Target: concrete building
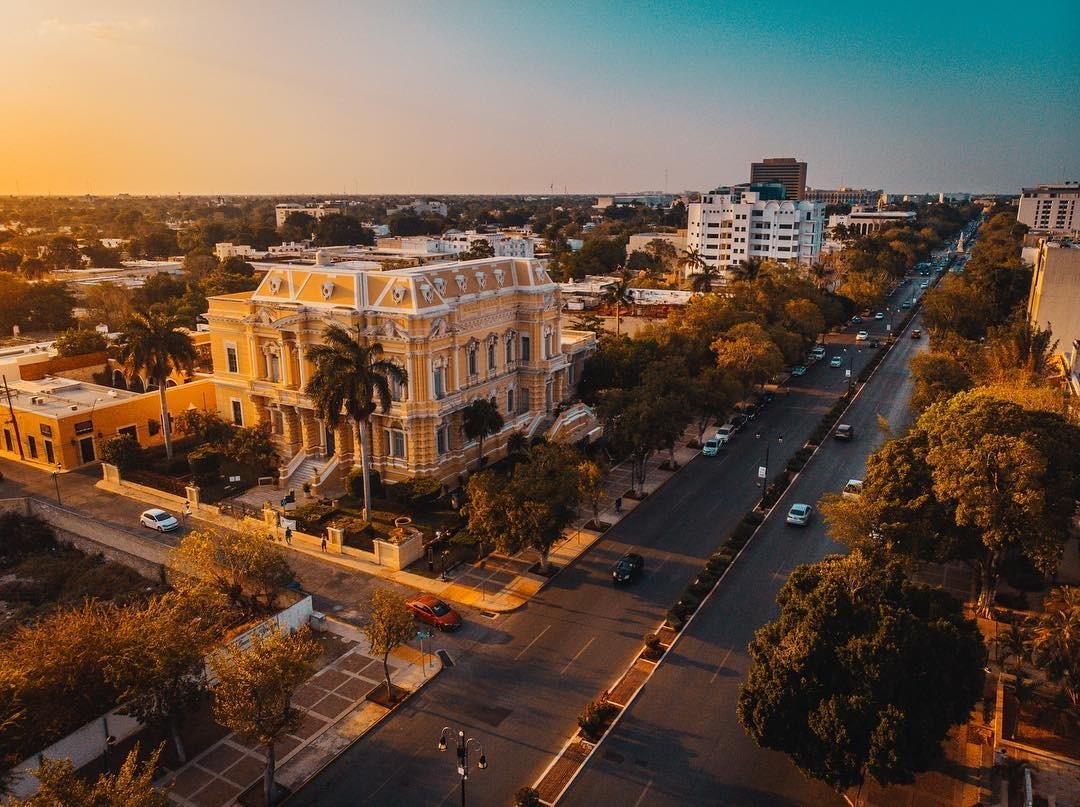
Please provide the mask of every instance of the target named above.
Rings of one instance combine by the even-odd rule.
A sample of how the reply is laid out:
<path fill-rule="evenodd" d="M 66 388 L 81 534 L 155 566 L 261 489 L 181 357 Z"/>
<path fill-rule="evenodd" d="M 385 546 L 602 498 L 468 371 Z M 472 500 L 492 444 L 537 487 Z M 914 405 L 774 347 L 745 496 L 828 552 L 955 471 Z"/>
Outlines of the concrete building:
<path fill-rule="evenodd" d="M 851 232 L 861 235 L 866 235 L 880 231 L 898 223 L 914 223 L 917 215 L 915 211 L 889 211 L 865 210 L 854 208 L 850 214 L 838 214 L 830 216 L 828 222 L 828 228 L 831 232 L 837 227 L 842 225 Z"/>
<path fill-rule="evenodd" d="M 418 215 L 436 215 L 445 218 L 449 212 L 446 204 L 438 201 L 421 200 L 417 199 L 411 203 L 396 206 L 387 209 L 387 215 L 392 215 L 396 213 L 408 210 Z"/>
<path fill-rule="evenodd" d="M 804 196 L 805 200 L 819 202 L 828 205 L 838 205 L 842 204 L 865 207 L 874 207 L 878 205 L 884 193 L 883 189 L 857 189 L 843 187 L 836 189 L 807 189 Z"/>
<path fill-rule="evenodd" d="M 556 433 L 561 425 L 553 410 L 573 393 L 585 359 L 596 346 L 595 334 L 564 329 L 558 288 L 536 260 L 496 258 L 385 271 L 369 261 L 330 263 L 327 255 L 319 253 L 315 265 L 271 264 L 256 291 L 211 297 L 207 314 L 219 412 L 231 422 L 244 425 L 270 422 L 281 461 L 282 484 L 298 486 L 297 480 L 339 481 L 359 457 L 351 423 L 330 430 L 317 417 L 303 389 L 313 370 L 305 349 L 319 342 L 325 326 L 335 323 L 382 344 L 387 358 L 400 364 L 408 373 L 408 384 L 394 390 L 390 413 L 376 412 L 372 419 L 372 468 L 390 483 L 421 474 L 434 475 L 452 488 L 476 457 L 475 442 L 466 440 L 462 428 L 462 409 L 482 397 L 494 401 L 505 419 L 505 429 L 485 441 L 485 452 L 498 455 L 513 432 L 540 433 L 548 423 Z"/>
<path fill-rule="evenodd" d="M 322 202 L 320 203 L 280 203 L 275 206 L 276 225 L 278 228 L 282 227 L 289 215 L 295 212 L 304 213 L 313 217 L 316 221 L 327 215 L 344 213 L 343 208 L 335 204 Z"/>
<path fill-rule="evenodd" d="M 1017 216 L 1019 222 L 1027 225 L 1034 232 L 1056 235 L 1080 235 L 1080 182 L 1066 182 L 1060 184 L 1036 186 L 1022 189 Z"/>
<path fill-rule="evenodd" d="M 673 194 L 654 192 L 645 192 L 647 193 L 603 196 L 598 196 L 594 209 L 605 209 L 612 206 L 620 207 L 638 204 L 654 208 L 658 207 L 669 208 L 678 197 Z"/>
<path fill-rule="evenodd" d="M 764 183 L 775 181 L 781 182 L 785 189 L 785 199 L 791 201 L 803 200 L 805 195 L 807 172 L 807 163 L 798 161 L 793 157 L 772 157 L 751 164 L 750 179 L 750 184 Z"/>
<path fill-rule="evenodd" d="M 687 239 L 687 232 L 684 228 L 676 233 L 661 233 L 653 232 L 632 234 L 629 238 L 626 250 L 627 258 L 635 251 L 648 252 L 647 245 L 654 240 L 660 240 L 671 244 L 680 255 L 686 249 Z"/>
<path fill-rule="evenodd" d="M 708 264 L 722 268 L 735 266 L 751 258 L 810 264 L 816 260 L 822 246 L 824 218 L 824 205 L 818 202 L 762 200 L 758 192 L 724 188 L 702 196 L 702 201 L 688 205 L 687 249 L 696 249 Z"/>
<path fill-rule="evenodd" d="M 1029 321 L 1033 326 L 1050 329 L 1067 366 L 1080 367 L 1076 354 L 1080 340 L 1080 246 L 1068 240 L 1053 240 L 1043 238 L 1040 243 L 1034 264 L 1034 270 L 1027 310 Z"/>
<path fill-rule="evenodd" d="M 256 260 L 266 256 L 267 253 L 258 251 L 249 245 L 235 245 L 229 242 L 223 242 L 215 244 L 214 254 L 220 260 L 224 260 L 231 257 L 238 257 L 247 260 Z"/>
<path fill-rule="evenodd" d="M 398 250 L 417 255 L 456 255 L 471 249 L 472 242 L 476 240 L 485 240 L 490 244 L 496 257 L 534 258 L 536 244 L 543 240 L 529 234 L 517 231 L 513 232 L 479 233 L 474 230 L 464 231 L 450 229 L 439 237 L 419 236 L 381 238 L 376 243 L 380 250 Z"/>

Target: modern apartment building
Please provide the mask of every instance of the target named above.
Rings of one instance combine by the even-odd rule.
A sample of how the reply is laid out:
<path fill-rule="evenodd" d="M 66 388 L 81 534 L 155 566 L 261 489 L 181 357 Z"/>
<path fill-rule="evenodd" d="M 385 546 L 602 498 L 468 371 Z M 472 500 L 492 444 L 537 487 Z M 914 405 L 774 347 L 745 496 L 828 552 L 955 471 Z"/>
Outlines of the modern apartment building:
<path fill-rule="evenodd" d="M 1077 355 L 1080 343 L 1080 246 L 1068 240 L 1053 240 L 1045 238 L 1040 241 L 1034 264 L 1034 269 L 1027 311 L 1030 324 L 1042 328 L 1050 328 L 1059 350 L 1065 357 L 1068 366 L 1080 367 Z"/>
<path fill-rule="evenodd" d="M 452 487 L 477 458 L 475 442 L 464 437 L 461 410 L 480 397 L 494 401 L 505 420 L 504 430 L 484 441 L 485 454 L 498 454 L 515 431 L 530 433 L 553 420 L 557 406 L 572 394 L 586 357 L 597 346 L 594 333 L 564 329 L 558 288 L 537 260 L 496 258 L 385 271 L 368 261 L 333 263 L 321 252 L 313 265 L 271 264 L 256 291 L 212 297 L 207 312 L 219 411 L 231 422 L 247 425 L 269 421 L 281 459 L 283 484 L 299 486 L 296 480 L 337 480 L 360 458 L 351 423 L 330 429 L 320 421 L 302 389 L 313 372 L 305 350 L 318 342 L 329 323 L 360 330 L 363 338 L 381 343 L 387 357 L 407 370 L 409 383 L 393 390 L 393 402 L 388 414 L 377 410 L 372 419 L 372 467 L 390 482 L 421 474 L 434 475 Z"/>
<path fill-rule="evenodd" d="M 276 225 L 278 228 L 282 227 L 289 215 L 295 212 L 304 213 L 313 217 L 316 221 L 327 215 L 344 213 L 343 209 L 340 205 L 325 203 L 310 203 L 306 204 L 292 203 L 282 203 L 275 206 Z"/>
<path fill-rule="evenodd" d="M 761 162 L 751 163 L 750 184 L 766 183 L 772 181 L 777 181 L 783 184 L 785 189 L 785 199 L 795 201 L 804 199 L 805 195 L 807 172 L 807 163 L 798 161 L 793 157 L 774 157 L 765 159 Z"/>
<path fill-rule="evenodd" d="M 837 189 L 807 189 L 803 198 L 808 201 L 820 202 L 829 205 L 836 205 L 845 204 L 854 206 L 873 207 L 878 204 L 884 193 L 883 189 L 858 189 L 842 187 Z"/>
<path fill-rule="evenodd" d="M 755 258 L 809 264 L 816 260 L 823 244 L 824 205 L 819 202 L 763 200 L 758 192 L 731 188 L 721 188 L 702 196 L 701 202 L 688 205 L 687 250 L 696 249 L 709 265 L 723 268 L 735 266 L 748 259 Z"/>
<path fill-rule="evenodd" d="M 1080 234 L 1080 182 L 1065 182 L 1060 184 L 1036 186 L 1022 189 L 1017 217 L 1019 222 L 1027 225 L 1034 232 L 1056 235 Z"/>

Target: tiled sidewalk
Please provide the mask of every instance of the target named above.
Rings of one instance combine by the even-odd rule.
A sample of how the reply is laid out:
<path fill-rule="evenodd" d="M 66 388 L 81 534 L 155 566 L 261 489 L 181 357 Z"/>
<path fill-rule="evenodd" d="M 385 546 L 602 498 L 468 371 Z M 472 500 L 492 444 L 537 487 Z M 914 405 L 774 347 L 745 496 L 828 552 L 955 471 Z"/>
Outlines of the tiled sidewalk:
<path fill-rule="evenodd" d="M 333 630 L 346 636 L 353 643 L 346 652 L 314 675 L 295 692 L 293 704 L 306 711 L 301 726 L 276 745 L 277 759 L 276 779 L 278 783 L 295 790 L 390 711 L 366 699 L 367 694 L 380 685 L 385 686 L 381 658 L 372 657 L 359 633 L 345 626 L 333 625 Z M 263 749 L 230 733 L 171 776 L 157 782 L 159 786 L 171 786 L 170 801 L 185 807 L 227 807 L 262 777 L 265 765 Z M 390 656 L 391 680 L 395 686 L 414 692 L 437 672 L 439 663 L 429 655 L 426 670 L 420 666 L 419 654 L 406 647 Z"/>

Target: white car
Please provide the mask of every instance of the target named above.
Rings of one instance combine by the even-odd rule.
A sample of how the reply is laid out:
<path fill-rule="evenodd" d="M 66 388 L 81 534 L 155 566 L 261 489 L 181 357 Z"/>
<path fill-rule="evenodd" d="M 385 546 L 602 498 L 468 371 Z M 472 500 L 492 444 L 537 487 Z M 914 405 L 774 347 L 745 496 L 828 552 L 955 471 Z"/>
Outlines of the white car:
<path fill-rule="evenodd" d="M 802 376 L 806 374 L 807 368 L 802 365 L 798 365 L 793 367 L 791 373 L 794 376 Z"/>
<path fill-rule="evenodd" d="M 178 520 L 173 516 L 164 510 L 157 508 L 153 508 L 145 511 L 140 515 L 140 522 L 143 526 L 163 532 L 177 529 L 179 525 Z"/>
<path fill-rule="evenodd" d="M 705 441 L 705 442 L 702 448 L 702 454 L 706 456 L 717 456 L 720 444 L 716 437 L 714 437 Z"/>
<path fill-rule="evenodd" d="M 842 367 L 843 363 L 843 358 L 838 355 L 834 356 L 830 359 L 830 366 L 836 368 Z"/>
<path fill-rule="evenodd" d="M 720 446 L 726 445 L 733 437 L 738 428 L 732 423 L 727 423 L 719 428 L 713 439 L 717 441 Z"/>
<path fill-rule="evenodd" d="M 809 522 L 813 512 L 813 508 L 809 504 L 795 503 L 790 509 L 787 515 L 786 520 L 787 524 L 798 526 L 806 526 Z"/>
<path fill-rule="evenodd" d="M 811 352 L 811 356 L 816 360 L 820 360 L 824 358 L 826 354 L 826 349 L 823 345 L 815 346 Z"/>
<path fill-rule="evenodd" d="M 861 497 L 863 489 L 863 481 L 858 479 L 849 479 L 842 489 L 841 494 L 843 498 L 857 498 Z"/>
<path fill-rule="evenodd" d="M 856 341 L 866 341 L 869 339 L 869 335 L 867 331 L 863 330 L 864 331 L 859 331 L 856 335 Z"/>
<path fill-rule="evenodd" d="M 882 312 L 876 312 L 874 318 L 876 320 L 883 320 L 884 318 L 884 313 Z"/>

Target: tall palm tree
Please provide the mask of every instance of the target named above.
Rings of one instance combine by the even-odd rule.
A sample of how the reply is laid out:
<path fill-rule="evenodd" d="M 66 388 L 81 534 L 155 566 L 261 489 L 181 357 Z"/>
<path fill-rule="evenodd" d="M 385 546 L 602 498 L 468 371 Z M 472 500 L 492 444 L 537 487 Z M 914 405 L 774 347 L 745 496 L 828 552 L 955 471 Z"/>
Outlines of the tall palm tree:
<path fill-rule="evenodd" d="M 179 317 L 156 310 L 151 310 L 144 313 L 134 313 L 122 329 L 119 357 L 128 377 L 145 373 L 149 383 L 157 385 L 160 400 L 162 429 L 168 460 L 173 458 L 171 433 L 166 400 L 166 382 L 173 370 L 191 372 L 197 357 L 192 340 Z"/>
<path fill-rule="evenodd" d="M 336 427 L 344 414 L 354 425 L 360 445 L 364 496 L 364 520 L 370 522 L 371 502 L 369 430 L 371 417 L 378 405 L 385 414 L 389 409 L 392 397 L 390 382 L 407 383 L 407 371 L 385 357 L 381 344 L 367 342 L 357 325 L 353 333 L 336 324 L 331 324 L 323 331 L 323 343 L 307 347 L 306 356 L 314 365 L 314 369 L 303 391 L 311 400 L 318 416 L 330 428 Z"/>
<path fill-rule="evenodd" d="M 687 248 L 681 253 L 677 261 L 677 265 L 686 271 L 686 276 L 691 276 L 700 271 L 706 264 L 704 259 L 696 248 Z"/>
<path fill-rule="evenodd" d="M 615 283 L 605 291 L 603 297 L 606 302 L 614 306 L 616 319 L 616 337 L 620 332 L 620 313 L 622 304 L 632 304 L 633 296 L 630 284 L 630 276 L 628 270 L 623 269 L 619 274 Z"/>
<path fill-rule="evenodd" d="M 481 469 L 483 462 L 483 443 L 486 436 L 496 434 L 504 426 L 504 420 L 496 405 L 489 400 L 481 398 L 472 402 L 463 411 L 463 420 L 462 427 L 466 437 L 478 439 L 478 456 L 477 469 Z"/>
<path fill-rule="evenodd" d="M 723 275 L 722 271 L 716 266 L 708 264 L 703 264 L 699 271 L 691 275 L 691 286 L 694 291 L 703 292 L 707 292 L 712 290 L 714 282 L 721 279 Z"/>

